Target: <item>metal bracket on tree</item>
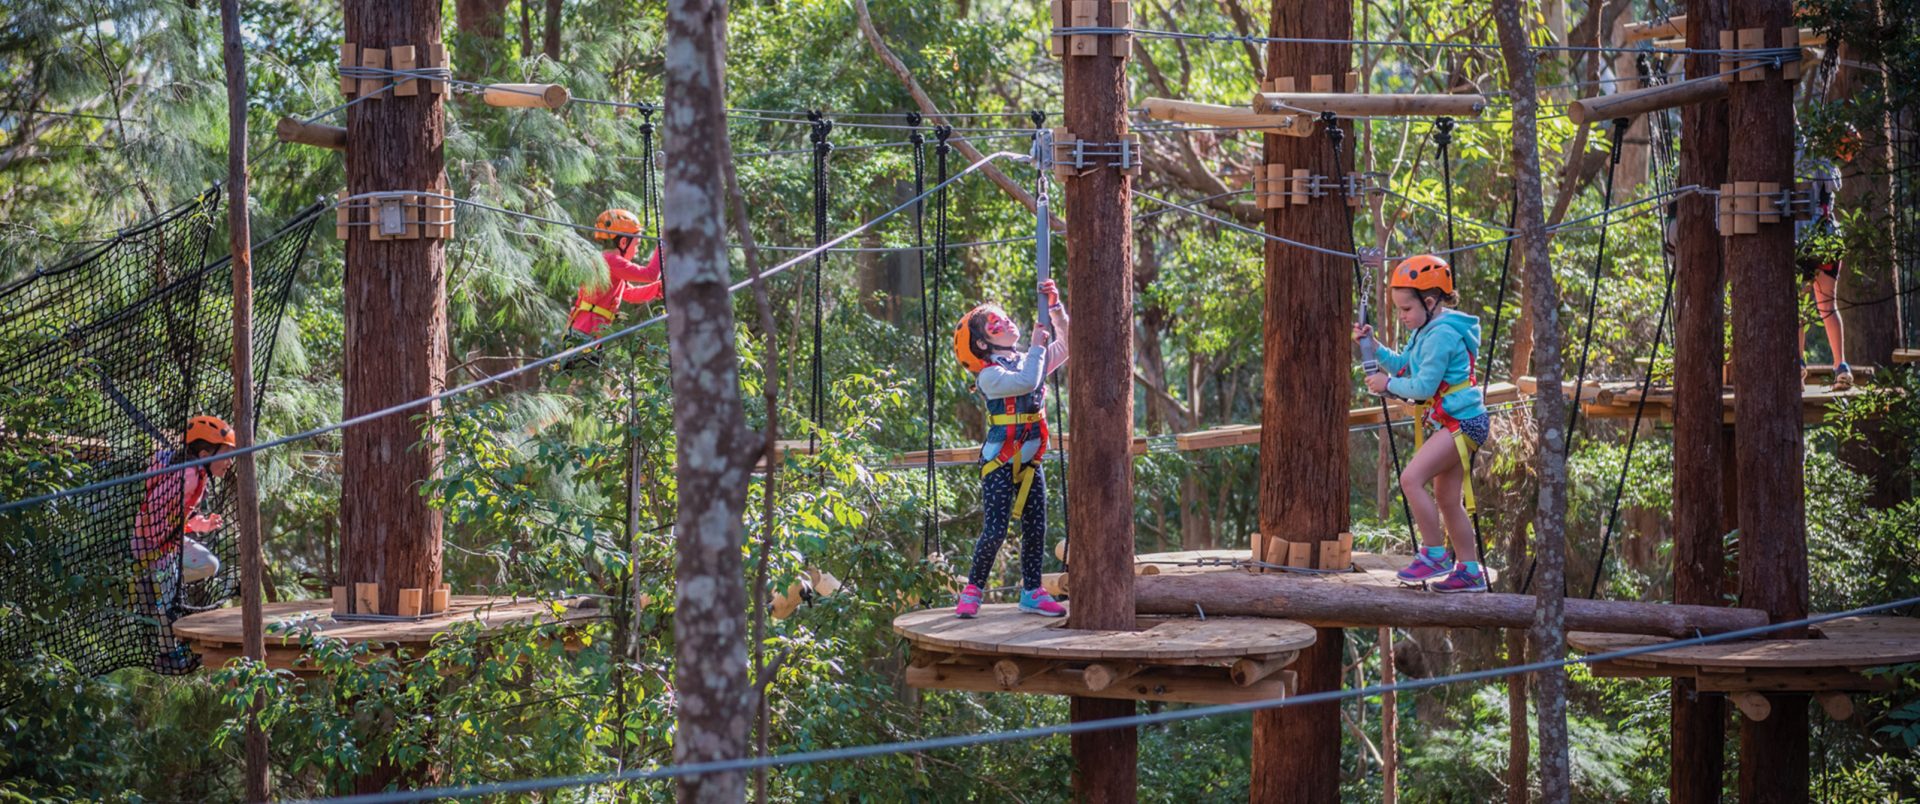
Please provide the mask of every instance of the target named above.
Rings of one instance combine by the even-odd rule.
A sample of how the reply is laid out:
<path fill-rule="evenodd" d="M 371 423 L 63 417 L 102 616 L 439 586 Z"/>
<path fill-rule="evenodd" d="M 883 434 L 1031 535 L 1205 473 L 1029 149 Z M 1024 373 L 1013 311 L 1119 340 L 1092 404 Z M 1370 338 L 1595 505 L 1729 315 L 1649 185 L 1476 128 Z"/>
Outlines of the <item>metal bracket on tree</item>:
<path fill-rule="evenodd" d="M 1051 162 L 1055 175 L 1063 180 L 1100 168 L 1117 168 L 1130 175 L 1139 175 L 1142 166 L 1141 143 L 1139 135 L 1128 135 L 1118 142 L 1087 142 L 1063 128 L 1054 128 L 1052 132 Z"/>
<path fill-rule="evenodd" d="M 366 228 L 369 241 L 413 239 L 450 239 L 453 235 L 455 199 L 449 192 L 444 175 L 426 190 L 405 190 L 383 191 L 350 195 L 345 191 L 340 192 L 336 209 L 336 237 L 344 242 L 355 228 Z"/>

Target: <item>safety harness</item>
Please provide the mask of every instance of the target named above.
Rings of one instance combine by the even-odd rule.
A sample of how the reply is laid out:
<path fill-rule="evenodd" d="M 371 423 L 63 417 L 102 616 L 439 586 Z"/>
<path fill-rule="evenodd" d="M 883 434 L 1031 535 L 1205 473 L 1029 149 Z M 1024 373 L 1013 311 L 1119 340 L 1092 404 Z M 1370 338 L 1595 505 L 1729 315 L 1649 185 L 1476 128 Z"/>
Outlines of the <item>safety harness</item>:
<path fill-rule="evenodd" d="M 1006 428 L 999 450 L 995 456 L 982 464 L 980 475 L 984 478 L 1006 465 L 1015 464 L 1026 443 L 1036 440 L 1039 445 L 1032 459 L 1015 465 L 1014 476 L 1017 488 L 1009 519 L 1010 530 L 1020 522 L 1036 471 L 1048 445 L 1049 435 L 1044 407 L 1045 388 L 1043 384 L 1032 392 L 996 400 L 984 398 L 990 413 L 988 423 L 991 428 Z M 993 362 L 998 363 L 1003 359 L 996 357 Z"/>
<path fill-rule="evenodd" d="M 1448 431 L 1459 454 L 1464 474 L 1462 489 L 1465 508 L 1470 514 L 1476 509 L 1471 472 L 1471 456 L 1478 446 L 1460 430 L 1460 420 L 1445 411 L 1442 402 L 1446 396 L 1477 388 L 1476 371 L 1476 355 L 1469 349 L 1469 362 L 1467 378 L 1457 384 L 1441 381 L 1432 397 L 1414 403 L 1415 415 L 1414 437 L 1416 454 L 1425 441 L 1425 422 L 1429 422 Z M 1396 376 L 1407 377 L 1409 367 L 1401 367 Z"/>

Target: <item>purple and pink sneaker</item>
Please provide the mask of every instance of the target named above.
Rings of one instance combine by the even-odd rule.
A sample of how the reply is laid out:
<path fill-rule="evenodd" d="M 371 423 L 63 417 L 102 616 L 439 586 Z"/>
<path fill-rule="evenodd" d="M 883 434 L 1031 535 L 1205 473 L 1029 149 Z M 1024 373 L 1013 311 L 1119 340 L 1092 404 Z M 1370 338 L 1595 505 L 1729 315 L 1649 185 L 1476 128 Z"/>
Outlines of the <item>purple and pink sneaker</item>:
<path fill-rule="evenodd" d="M 1019 609 L 1023 612 L 1048 617 L 1064 617 L 1067 613 L 1066 608 L 1058 602 L 1054 600 L 1044 588 L 1023 591 L 1019 604 Z"/>
<path fill-rule="evenodd" d="M 1454 563 L 1452 571 L 1445 579 L 1428 584 L 1428 588 L 1432 591 L 1442 593 L 1485 592 L 1488 588 L 1485 571 L 1472 568 L 1466 563 Z"/>
<path fill-rule="evenodd" d="M 1423 548 L 1417 551 L 1414 561 L 1396 574 L 1401 583 L 1409 585 L 1422 585 L 1435 578 L 1448 573 L 1453 568 L 1451 558 L 1444 548 Z"/>
<path fill-rule="evenodd" d="M 968 584 L 963 590 L 959 596 L 955 611 L 958 618 L 969 619 L 977 616 L 981 606 L 983 595 L 982 590 L 976 585 Z"/>

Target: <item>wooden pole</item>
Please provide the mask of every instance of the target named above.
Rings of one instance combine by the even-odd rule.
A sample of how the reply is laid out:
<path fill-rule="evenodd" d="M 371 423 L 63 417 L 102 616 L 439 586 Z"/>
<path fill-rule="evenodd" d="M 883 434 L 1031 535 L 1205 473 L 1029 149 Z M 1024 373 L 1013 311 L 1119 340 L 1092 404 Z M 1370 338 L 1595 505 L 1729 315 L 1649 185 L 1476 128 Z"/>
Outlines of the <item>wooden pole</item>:
<path fill-rule="evenodd" d="M 1314 127 L 1298 115 L 1259 114 L 1243 108 L 1159 98 L 1148 98 L 1142 104 L 1143 110 L 1153 119 L 1208 126 L 1234 127 L 1271 133 L 1305 137 L 1315 134 Z"/>
<path fill-rule="evenodd" d="M 568 89 L 561 85 L 553 84 L 504 83 L 487 85 L 483 92 L 483 100 L 487 105 L 496 107 L 560 109 L 572 98 Z"/>
<path fill-rule="evenodd" d="M 1632 118 L 1654 111 L 1725 99 L 1730 85 L 1709 74 L 1705 77 L 1580 99 L 1573 102 L 1568 109 L 1569 117 L 1576 123 L 1603 122 L 1622 117 Z"/>
<path fill-rule="evenodd" d="M 1327 110 L 1342 116 L 1425 116 L 1477 117 L 1487 107 L 1485 96 L 1464 94 L 1416 94 L 1274 93 L 1262 92 L 1255 95 L 1252 106 L 1256 112 L 1267 114 L 1318 114 Z M 1350 46 L 1341 45 L 1342 49 L 1350 50 Z M 1325 46 L 1309 45 L 1316 48 Z"/>
<path fill-rule="evenodd" d="M 1124 170 L 1104 167 L 1085 171 L 1063 181 L 1067 210 L 1067 274 L 1074 324 L 1070 329 L 1068 380 L 1073 441 L 1068 468 L 1070 496 L 1066 501 L 1073 529 L 1070 554 L 1074 585 L 1068 625 L 1078 629 L 1134 629 L 1132 426 L 1134 420 L 1132 374 L 1133 359 L 1131 178 Z M 1095 37 L 1093 48 L 1070 48 L 1063 58 L 1066 131 L 1086 143 L 1119 143 L 1128 136 L 1127 44 L 1116 36 Z M 1137 734 L 1133 728 L 1075 734 L 1071 739 L 1075 797 L 1082 801 L 1133 801 L 1137 791 Z M 1129 715 L 1137 711 L 1134 701 L 1073 697 L 1069 707 L 1074 723 Z M 1113 25 L 1114 3 L 1097 3 L 1097 25 Z"/>
<path fill-rule="evenodd" d="M 1550 265 L 1541 182 L 1537 127 L 1536 53 L 1530 47 L 1529 30 L 1523 21 L 1520 0 L 1495 0 L 1494 16 L 1514 99 L 1512 152 L 1515 172 L 1516 212 L 1534 336 L 1534 369 L 1541 385 L 1534 406 L 1539 438 L 1534 470 L 1539 483 L 1534 524 L 1537 570 L 1533 588 L 1539 595 L 1530 641 L 1539 660 L 1559 660 L 1565 656 L 1565 532 L 1567 505 L 1567 401 L 1561 389 L 1562 375 L 1558 289 Z M 1536 672 L 1534 679 L 1541 761 L 1541 789 L 1546 802 L 1565 802 L 1571 797 L 1566 710 L 1566 674 L 1561 669 Z"/>
<path fill-rule="evenodd" d="M 1808 604 L 1808 573 L 1802 479 L 1803 449 L 1801 425 L 1796 417 L 1802 393 L 1798 369 L 1798 296 L 1792 221 L 1758 222 L 1755 233 L 1729 235 L 1724 246 L 1732 301 L 1737 427 L 1734 449 L 1738 487 L 1740 605 L 1766 610 L 1775 622 L 1805 617 Z M 1791 187 L 1795 177 L 1793 86 L 1777 69 L 1766 68 L 1759 80 L 1732 82 L 1728 98 L 1730 130 L 1740 132 L 1738 148 L 1728 148 L 1727 179 L 1732 182 L 1776 182 Z M 1762 721 L 1742 719 L 1738 786 L 1742 802 L 1806 801 L 1810 779 L 1807 695 L 1769 695 L 1774 715 Z M 1747 0 L 1731 4 L 1730 28 L 1761 30 L 1764 47 L 1780 47 L 1780 30 L 1793 22 L 1790 0 Z M 1804 637 L 1804 628 L 1775 634 L 1776 638 Z"/>
<path fill-rule="evenodd" d="M 344 414 L 350 418 L 442 391 L 448 347 L 443 242 L 434 238 L 372 240 L 373 226 L 350 228 L 346 242 Z M 346 585 L 377 584 L 377 613 L 396 614 L 402 589 L 438 590 L 441 578 L 442 517 L 419 492 L 432 477 L 443 450 L 429 423 L 440 411 L 436 404 L 401 415 L 389 415 L 343 431 L 341 522 Z M 407 97 L 388 92 L 348 108 L 347 180 L 349 193 L 427 189 L 443 182 L 444 113 L 439 92 L 422 91 Z M 411 46 L 422 52 L 439 43 L 442 5 L 428 0 L 348 0 L 344 3 L 345 37 L 363 50 Z"/>
<path fill-rule="evenodd" d="M 664 249 L 674 257 L 666 292 L 677 452 L 678 518 L 675 531 L 676 639 L 674 680 L 679 703 L 674 762 L 685 764 L 747 756 L 755 702 L 747 684 L 743 517 L 751 467 L 766 450 L 765 440 L 747 428 L 740 388 L 731 297 L 725 211 L 728 144 L 725 111 L 725 4 L 714 0 L 683 0 L 668 5 L 665 92 L 667 108 L 663 137 L 677 148 L 664 173 Z M 744 774 L 737 772 L 681 778 L 677 794 L 681 801 L 738 802 L 747 793 Z"/>
<path fill-rule="evenodd" d="M 1725 269 L 1722 238 L 1716 228 L 1715 199 L 1702 194 L 1677 198 L 1674 362 L 1673 503 L 1675 603 L 1720 606 L 1724 574 L 1722 468 L 1726 449 L 1721 394 L 1724 347 Z M 1673 804 L 1712 804 L 1721 800 L 1726 713 L 1724 695 L 1699 692 L 1692 678 L 1672 681 L 1669 792 Z M 1724 155 L 1730 144 L 1725 97 L 1681 107 L 1680 184 L 1718 188 L 1727 178 Z M 1700 50 L 1714 49 L 1727 22 L 1726 0 L 1689 0 L 1686 39 Z M 1689 75 L 1711 76 L 1720 71 L 1717 55 L 1699 52 L 1689 55 L 1684 68 Z"/>
<path fill-rule="evenodd" d="M 1270 242 L 1265 242 L 1264 354 L 1259 509 L 1261 544 L 1325 541 L 1348 529 L 1348 437 L 1344 418 L 1352 391 L 1350 329 L 1353 319 L 1353 262 Z M 1342 731 L 1337 703 L 1259 711 L 1253 715 L 1251 802 L 1333 802 L 1338 801 Z M 1305 204 L 1265 210 L 1265 228 L 1269 234 L 1346 251 L 1352 242 L 1350 210 L 1337 193 Z M 1269 20 L 1269 35 L 1344 41 L 1352 38 L 1352 4 L 1275 0 Z M 1351 68 L 1350 44 L 1268 45 L 1266 78 L 1310 87 L 1313 75 L 1345 76 Z M 1356 169 L 1354 137 L 1346 137 L 1338 164 L 1327 134 L 1308 137 L 1265 136 L 1264 163 L 1331 177 Z M 1303 650 L 1293 666 L 1301 694 L 1341 689 L 1344 634 L 1340 628 L 1321 628 L 1315 645 Z"/>
<path fill-rule="evenodd" d="M 234 381 L 233 422 L 237 449 L 252 446 L 254 429 L 254 383 L 252 370 L 253 280 L 250 243 L 246 59 L 240 28 L 238 0 L 222 0 L 223 59 L 225 64 L 229 107 L 228 207 L 233 305 L 231 372 Z M 255 458 L 249 453 L 237 457 L 233 466 L 241 582 L 243 655 L 253 662 L 265 662 L 264 631 L 262 619 L 263 559 L 261 552 L 257 478 Z M 246 802 L 266 802 L 271 795 L 268 739 L 258 720 L 264 699 L 258 694 L 249 702 L 244 733 L 244 792 Z"/>
<path fill-rule="evenodd" d="M 283 117 L 276 123 L 275 136 L 282 142 L 304 144 L 336 150 L 345 150 L 347 142 L 346 128 L 318 123 L 305 123 L 290 117 Z"/>

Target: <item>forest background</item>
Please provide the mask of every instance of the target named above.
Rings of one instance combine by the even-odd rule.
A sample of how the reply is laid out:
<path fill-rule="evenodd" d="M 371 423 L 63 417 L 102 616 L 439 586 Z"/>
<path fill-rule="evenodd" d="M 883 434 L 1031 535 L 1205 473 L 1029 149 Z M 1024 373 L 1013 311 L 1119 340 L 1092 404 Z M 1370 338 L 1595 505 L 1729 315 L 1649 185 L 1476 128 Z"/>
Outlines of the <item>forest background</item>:
<path fill-rule="evenodd" d="M 450 405 L 439 424 L 448 457 L 425 494 L 446 512 L 447 579 L 459 591 L 594 598 L 607 611 L 569 648 L 537 631 L 481 644 L 465 633 L 405 666 L 332 654 L 317 681 L 229 670 L 173 678 L 134 669 L 85 678 L 54 652 L 0 670 L 21 699 L 0 712 L 0 799 L 237 800 L 240 700 L 266 689 L 276 790 L 284 796 L 342 793 L 370 762 L 427 763 L 438 782 L 457 784 L 646 767 L 671 757 L 673 445 L 663 330 L 652 328 L 607 351 L 599 368 L 513 380 Z M 778 378 L 785 438 L 817 438 L 818 454 L 792 457 L 777 477 L 772 527 L 749 505 L 749 567 L 766 558 L 775 591 L 823 569 L 845 584 L 771 624 L 760 646 L 775 753 L 1064 722 L 1061 698 L 912 692 L 900 681 L 906 652 L 888 622 L 911 605 L 946 605 L 980 523 L 974 472 L 884 471 L 887 455 L 924 446 L 978 443 L 981 410 L 942 344 L 954 318 L 977 300 L 1001 300 L 1024 322 L 1033 316 L 1032 215 L 991 182 L 970 177 L 945 198 L 952 243 L 945 269 L 913 252 L 913 217 L 897 217 L 824 262 L 825 320 L 815 347 L 809 272 L 798 269 L 773 282 L 780 361 L 771 363 L 762 334 L 741 329 L 746 399 Z M 202 191 L 225 174 L 225 114 L 217 10 L 202 3 L 23 0 L 0 28 L 0 279 L 14 279 Z M 901 126 L 916 104 L 860 28 L 860 3 L 802 0 L 738 5 L 730 11 L 730 107 L 736 156 L 760 244 L 810 245 L 815 201 L 805 109 L 835 117 L 827 232 L 838 233 L 913 196 L 914 149 Z M 1136 223 L 1138 431 L 1155 436 L 1259 419 L 1262 254 L 1257 238 L 1143 199 Z M 1459 244 L 1499 239 L 1511 199 L 1503 67 L 1492 51 L 1372 46 L 1355 51 L 1371 91 L 1481 90 L 1496 100 L 1482 120 L 1461 120 L 1450 148 L 1451 198 L 1428 122 L 1378 121 L 1357 126 L 1364 167 L 1389 176 L 1383 213 L 1393 254 L 1445 247 L 1450 202 Z M 1912 404 L 1893 403 L 1873 431 L 1856 408 L 1808 431 L 1806 463 L 1813 608 L 1831 611 L 1920 593 L 1920 516 L 1905 439 L 1920 423 Z M 583 224 L 607 206 L 644 207 L 642 112 L 575 103 L 559 113 L 495 109 L 459 94 L 448 101 L 447 171 L 457 197 Z M 1047 54 L 1045 4 L 948 0 L 875 5 L 871 25 L 943 111 L 987 114 L 953 121 L 983 151 L 1027 149 L 1031 110 L 1058 124 L 1060 69 Z M 603 271 L 591 240 L 565 227 L 464 207 L 448 256 L 452 386 L 556 351 L 576 286 Z M 663 5 L 654 1 L 455 0 L 445 14 L 455 76 L 476 81 L 557 81 L 581 97 L 658 101 Z M 247 3 L 256 233 L 344 184 L 336 153 L 271 143 L 274 120 L 336 107 L 340 10 L 330 3 Z M 1670 599 L 1669 431 L 1649 422 L 1623 472 L 1626 423 L 1589 421 L 1573 449 L 1569 576 L 1578 595 L 1594 577 L 1616 492 L 1620 516 L 1598 594 L 1618 599 Z M 1654 344 L 1669 270 L 1661 249 L 1662 204 L 1645 203 L 1553 239 L 1569 359 L 1578 358 L 1593 293 L 1591 376 L 1630 380 L 1669 361 Z M 775 799 L 1063 800 L 1070 768 L 1066 739 L 789 768 L 771 776 Z M 1460 684 L 1400 697 L 1401 790 L 1409 802 L 1500 796 L 1509 760 L 1504 686 Z M 1254 446 L 1186 453 L 1154 451 L 1136 460 L 1138 551 L 1244 547 L 1256 523 Z M 1650 801 L 1665 795 L 1666 682 L 1594 677 L 1575 666 L 1571 711 L 1576 799 Z M 341 418 L 341 246 L 323 230 L 301 267 L 261 419 L 262 440 Z M 331 436 L 263 454 L 262 494 L 270 599 L 323 596 L 336 574 L 337 440 Z M 1920 681 L 1904 667 L 1897 692 L 1864 700 L 1854 721 L 1815 720 L 1815 798 L 1859 801 L 1920 794 Z M 1609 79 L 1678 66 L 1562 53 L 1542 61 L 1549 108 L 1540 128 L 1552 211 L 1571 221 L 1601 212 L 1609 158 L 1604 128 L 1580 129 L 1558 107 Z M 1245 717 L 1184 722 L 1141 732 L 1141 796 L 1152 801 L 1237 801 L 1247 795 L 1249 723 Z M 1257 227 L 1246 179 L 1260 140 L 1239 132 L 1156 132 L 1145 123 L 1146 165 L 1136 189 Z M 1259 53 L 1239 42 L 1145 40 L 1130 68 L 1134 94 L 1240 105 L 1254 85 Z M 1504 664 L 1506 645 L 1491 631 L 1421 629 L 1349 639 L 1352 686 L 1376 681 L 1387 658 L 1404 679 Z M 1490 563 L 1508 573 L 1509 544 L 1528 533 L 1530 421 L 1526 407 L 1504 407 L 1478 479 Z M 1482 366 L 1503 381 L 1530 347 L 1519 288 L 1499 245 L 1458 254 L 1464 311 L 1504 322 Z M 1360 39 L 1432 42 L 1493 42 L 1486 3 L 1394 1 L 1356 10 Z M 1843 130 L 1912 105 L 1897 82 L 1807 91 L 1800 118 L 1810 154 L 1832 153 Z M 1408 551 L 1374 428 L 1352 434 L 1352 507 L 1361 548 Z M 1888 2 L 1885 28 L 1837 1 L 1806 5 L 1807 24 L 1872 43 L 1861 58 L 1911 76 L 1914 17 Z M 1673 188 L 1677 118 L 1666 115 L 1628 131 L 1612 201 L 1622 204 Z M 1616 42 L 1618 24 L 1668 11 L 1657 3 L 1536 6 L 1538 43 Z M 1264 33 L 1266 2 L 1147 2 L 1137 12 L 1146 27 L 1214 34 Z M 1352 800 L 1380 794 L 1380 698 L 1344 704 L 1343 792 Z M 1891 198 L 1867 197 L 1842 210 L 1862 271 L 1891 272 Z M 627 438 L 642 444 L 640 540 L 625 545 Z M 813 354 L 827 383 L 817 428 L 807 425 Z M 8 500 L 58 484 L 50 478 L 0 478 Z M 666 784 L 634 784 L 620 793 L 667 799 Z M 1861 317 L 1895 304 L 1859 293 Z M 927 184 L 936 171 L 931 129 L 924 130 Z M 1063 534 L 1055 463 L 1053 537 Z M 1817 331 L 1808 362 L 1827 362 Z M 1592 279 L 1604 237 L 1604 281 Z"/>

